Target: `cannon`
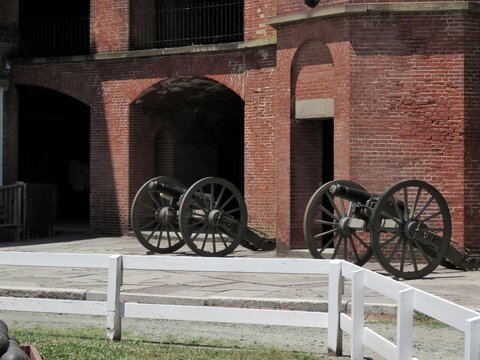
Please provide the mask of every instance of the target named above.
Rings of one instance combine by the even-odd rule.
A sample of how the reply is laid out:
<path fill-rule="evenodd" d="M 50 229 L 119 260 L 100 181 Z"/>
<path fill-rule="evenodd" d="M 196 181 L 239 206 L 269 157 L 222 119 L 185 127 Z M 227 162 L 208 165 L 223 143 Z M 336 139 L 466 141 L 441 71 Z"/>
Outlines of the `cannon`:
<path fill-rule="evenodd" d="M 131 209 L 131 223 L 133 231 L 138 241 L 151 252 L 164 254 L 173 252 L 186 245 L 195 253 L 202 256 L 225 256 L 231 253 L 240 245 L 253 250 L 273 250 L 275 246 L 275 239 L 269 238 L 267 234 L 247 226 L 248 220 L 247 208 L 240 191 L 230 182 L 224 179 L 216 177 L 208 177 L 195 182 L 191 187 L 187 188 L 179 181 L 165 176 L 160 176 L 147 181 L 138 191 L 133 201 Z"/>
<path fill-rule="evenodd" d="M 346 180 L 337 180 L 323 184 L 311 197 L 304 213 L 303 230 L 311 255 L 315 258 L 340 258 L 363 266 L 374 254 L 383 268 L 397 279 L 417 279 L 428 275 L 440 265 L 465 270 L 480 269 L 480 258 L 469 255 L 468 249 L 461 251 L 451 245 L 451 220 L 450 213 L 446 200 L 436 188 L 426 182 L 418 180 L 406 180 L 393 185 L 380 195 L 370 193 L 357 183 Z"/>

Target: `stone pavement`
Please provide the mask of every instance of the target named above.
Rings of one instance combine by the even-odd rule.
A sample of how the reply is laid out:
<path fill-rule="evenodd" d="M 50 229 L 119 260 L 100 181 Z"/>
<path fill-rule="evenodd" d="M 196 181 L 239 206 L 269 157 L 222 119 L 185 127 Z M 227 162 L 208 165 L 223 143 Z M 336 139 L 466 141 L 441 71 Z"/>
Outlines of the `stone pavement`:
<path fill-rule="evenodd" d="M 302 310 L 325 309 L 328 282 L 326 276 L 313 276 L 270 274 L 197 273 L 158 271 L 126 271 L 124 277 L 124 283 L 122 287 L 122 296 L 130 301 L 195 305 L 201 304 L 243 306 L 259 306 L 269 308 L 282 308 Z M 71 269 L 0 266 L 0 296 L 32 296 L 95 300 L 106 299 L 106 271 L 97 269 Z M 146 255 L 145 249 L 132 237 L 83 237 L 75 236 L 33 240 L 21 242 L 0 243 L 0 251 L 17 251 L 40 252 L 122 254 Z M 480 271 L 466 272 L 440 267 L 424 279 L 404 281 L 410 285 L 475 310 L 480 311 Z M 367 312 L 384 312 L 393 314 L 394 308 L 391 300 L 373 292 L 366 292 L 365 300 L 369 305 Z M 276 251 L 254 252 L 240 247 L 230 256 L 241 257 L 277 257 Z M 365 266 L 374 271 L 385 273 L 377 263 L 372 260 Z M 294 251 L 287 256 L 311 258 L 306 251 Z M 190 255 L 194 254 L 185 247 L 170 256 Z M 349 294 L 348 283 L 346 293 Z"/>

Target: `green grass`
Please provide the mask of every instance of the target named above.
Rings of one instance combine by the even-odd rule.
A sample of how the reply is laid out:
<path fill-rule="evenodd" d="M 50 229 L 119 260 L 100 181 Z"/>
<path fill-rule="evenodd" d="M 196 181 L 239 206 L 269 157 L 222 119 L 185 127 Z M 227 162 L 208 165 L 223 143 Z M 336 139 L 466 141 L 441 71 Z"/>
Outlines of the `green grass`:
<path fill-rule="evenodd" d="M 147 342 L 143 341 L 125 340 L 114 342 L 104 339 L 104 332 L 94 328 L 59 330 L 52 330 L 40 328 L 32 329 L 22 329 L 10 329 L 10 333 L 14 335 L 23 343 L 35 346 L 39 351 L 43 360 L 142 360 L 164 359 L 175 360 L 185 359 L 198 360 L 224 359 L 229 360 L 249 359 L 301 360 L 322 359 L 310 354 L 284 351 L 260 347 L 241 348 L 235 345 L 229 348 L 227 343 L 222 343 L 223 347 L 211 346 L 200 346 L 201 341 L 193 340 L 186 345 Z"/>

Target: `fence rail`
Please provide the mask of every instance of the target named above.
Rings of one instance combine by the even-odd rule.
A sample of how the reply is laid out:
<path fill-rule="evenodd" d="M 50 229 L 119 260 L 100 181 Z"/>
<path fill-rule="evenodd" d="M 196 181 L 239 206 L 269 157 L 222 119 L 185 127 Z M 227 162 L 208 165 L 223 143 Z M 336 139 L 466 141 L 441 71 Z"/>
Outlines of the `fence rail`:
<path fill-rule="evenodd" d="M 343 331 L 350 335 L 352 359 L 362 359 L 365 345 L 387 359 L 413 359 L 413 320 L 415 310 L 462 331 L 465 335 L 464 359 L 480 360 L 480 314 L 474 311 L 344 261 L 334 260 L 292 259 L 202 258 L 165 256 L 157 257 L 127 255 L 0 252 L 0 265 L 108 269 L 107 301 L 61 300 L 29 298 L 0 297 L 0 310 L 97 315 L 105 315 L 107 319 L 107 337 L 118 341 L 121 337 L 121 318 L 139 318 L 221 322 L 251 324 L 298 326 L 328 329 L 328 351 L 340 356 L 343 351 Z M 328 312 L 296 311 L 177 305 L 147 304 L 120 301 L 120 297 L 123 275 L 126 270 L 145 270 L 197 272 L 283 273 L 288 274 L 328 275 L 329 280 L 328 299 Z M 364 292 L 367 287 L 397 301 L 397 337 L 394 344 L 364 325 Z M 351 315 L 341 311 L 345 279 L 351 280 Z"/>

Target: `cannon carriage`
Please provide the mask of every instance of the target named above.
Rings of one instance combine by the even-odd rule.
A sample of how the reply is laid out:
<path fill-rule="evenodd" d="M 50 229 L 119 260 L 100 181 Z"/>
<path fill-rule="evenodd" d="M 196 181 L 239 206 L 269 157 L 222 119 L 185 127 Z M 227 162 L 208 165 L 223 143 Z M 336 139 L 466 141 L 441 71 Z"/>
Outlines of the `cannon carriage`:
<path fill-rule="evenodd" d="M 310 198 L 305 211 L 303 229 L 311 255 L 315 258 L 340 258 L 363 266 L 374 254 L 383 268 L 396 278 L 415 279 L 428 275 L 440 265 L 466 270 L 480 268 L 480 257 L 469 256 L 468 250 L 460 251 L 451 245 L 451 219 L 447 202 L 439 191 L 428 183 L 417 180 L 406 180 L 393 185 L 380 195 L 370 193 L 357 183 L 344 180 L 336 180 L 322 185 Z"/>
<path fill-rule="evenodd" d="M 175 252 L 186 244 L 195 253 L 202 256 L 225 256 L 231 253 L 240 245 L 253 250 L 273 250 L 275 246 L 275 239 L 271 239 L 265 233 L 247 226 L 248 216 L 246 205 L 240 191 L 230 182 L 224 179 L 216 177 L 208 177 L 198 181 L 188 188 L 178 181 L 169 177 L 161 176 L 147 181 L 138 191 L 132 204 L 131 215 L 132 228 L 139 242 L 151 252 L 164 254 Z"/>

